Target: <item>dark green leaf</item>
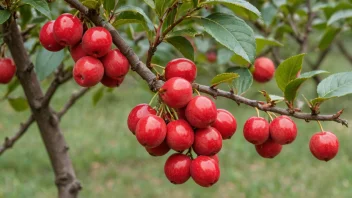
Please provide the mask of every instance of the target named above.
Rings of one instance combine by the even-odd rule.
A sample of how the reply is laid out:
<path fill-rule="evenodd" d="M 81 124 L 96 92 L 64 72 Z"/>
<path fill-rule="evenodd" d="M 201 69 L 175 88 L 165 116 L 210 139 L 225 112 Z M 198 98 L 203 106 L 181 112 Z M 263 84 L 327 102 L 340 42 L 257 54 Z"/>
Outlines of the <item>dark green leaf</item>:
<path fill-rule="evenodd" d="M 53 72 L 54 72 L 57 67 L 61 64 L 64 58 L 65 54 L 64 55 L 64 50 L 62 50 L 58 52 L 50 52 L 43 48 L 40 48 L 36 60 L 35 68 L 38 78 L 41 80 L 45 79 L 48 76 Z"/>
<path fill-rule="evenodd" d="M 144 2 L 150 6 L 154 11 L 155 9 L 155 5 L 154 0 L 144 0 Z"/>
<path fill-rule="evenodd" d="M 352 93 L 352 72 L 342 72 L 344 73 L 340 73 L 334 74 L 332 75 L 320 82 L 317 89 L 318 95 L 321 98 L 325 98 L 340 97 Z"/>
<path fill-rule="evenodd" d="M 283 45 L 283 44 L 279 42 L 274 39 L 270 38 L 265 38 L 261 36 L 256 36 L 256 53 L 258 54 L 267 46 L 275 46 L 282 47 Z"/>
<path fill-rule="evenodd" d="M 179 51 L 183 54 L 184 57 L 189 59 L 193 61 L 194 61 L 194 49 L 192 45 L 189 40 L 181 36 L 177 36 L 173 37 L 170 37 L 166 39 L 166 42 L 170 43 L 172 45 Z"/>
<path fill-rule="evenodd" d="M 200 6 L 212 4 L 223 4 L 230 7 L 231 8 L 235 8 L 249 11 L 254 14 L 258 17 L 261 15 L 258 9 L 247 1 L 243 0 L 206 0 L 202 2 L 198 5 Z"/>
<path fill-rule="evenodd" d="M 101 5 L 102 1 L 101 3 L 101 0 L 80 0 L 82 3 L 84 5 L 90 9 L 98 10 Z"/>
<path fill-rule="evenodd" d="M 104 0 L 103 6 L 105 10 L 109 13 L 114 9 L 116 3 L 115 0 Z"/>
<path fill-rule="evenodd" d="M 172 5 L 172 3 L 176 0 L 154 0 L 155 2 L 155 8 L 156 12 L 159 17 L 162 17 L 167 8 Z"/>
<path fill-rule="evenodd" d="M 4 96 L 5 98 L 9 96 L 20 84 L 19 80 L 16 78 L 14 80 L 10 82 L 7 86 L 7 90 Z"/>
<path fill-rule="evenodd" d="M 8 98 L 8 101 L 9 103 L 15 111 L 20 112 L 27 110 L 29 106 L 26 99 L 22 97 L 19 97 L 15 98 Z"/>
<path fill-rule="evenodd" d="M 272 22 L 274 18 L 278 12 L 277 8 L 271 3 L 269 2 L 265 2 L 267 3 L 264 3 L 262 8 L 261 11 L 263 20 L 266 25 L 269 26 Z"/>
<path fill-rule="evenodd" d="M 335 22 L 343 19 L 350 18 L 352 17 L 352 9 L 348 9 L 350 10 L 342 10 L 335 13 L 331 16 L 327 23 L 329 25 L 330 25 Z"/>
<path fill-rule="evenodd" d="M 25 28 L 27 24 L 32 18 L 32 7 L 29 5 L 24 5 L 20 7 L 19 10 L 21 17 L 20 17 L 22 21 L 21 26 L 21 27 Z"/>
<path fill-rule="evenodd" d="M 280 64 L 277 69 L 275 73 L 275 77 L 278 87 L 284 92 L 287 85 L 288 84 L 293 80 L 297 78 L 297 74 L 302 68 L 303 59 L 305 55 L 306 54 L 298 54 L 300 55 L 293 56 L 287 59 Z"/>
<path fill-rule="evenodd" d="M 233 72 L 239 74 L 239 77 L 235 79 L 233 83 L 235 87 L 235 93 L 238 93 L 236 94 L 241 95 L 245 93 L 251 86 L 253 82 L 253 78 L 251 73 L 248 68 L 240 67 L 232 67 L 228 69 L 227 72 Z"/>
<path fill-rule="evenodd" d="M 170 13 L 168 15 L 163 25 L 163 27 L 162 31 L 164 31 L 170 26 L 173 24 L 176 18 L 177 12 L 178 9 L 176 8 L 177 9 L 172 9 Z"/>
<path fill-rule="evenodd" d="M 196 31 L 196 30 L 192 28 L 187 28 L 189 29 L 184 29 L 175 31 L 168 34 L 167 37 L 180 36 L 185 36 L 194 37 L 200 34 Z"/>
<path fill-rule="evenodd" d="M 330 27 L 326 29 L 322 38 L 320 41 L 319 46 L 320 49 L 323 50 L 327 49 L 331 44 L 335 38 L 338 33 L 339 33 L 341 29 L 340 28 L 336 28 Z"/>
<path fill-rule="evenodd" d="M 92 100 L 93 101 L 93 105 L 96 106 L 97 104 L 102 98 L 104 94 L 104 87 L 100 87 L 99 89 L 94 92 Z"/>
<path fill-rule="evenodd" d="M 51 13 L 50 9 L 46 0 L 22 0 L 22 3 L 31 5 L 33 7 L 48 18 L 51 19 Z"/>
<path fill-rule="evenodd" d="M 212 79 L 211 82 L 212 87 L 214 87 L 220 84 L 225 83 L 231 84 L 233 80 L 239 77 L 239 75 L 235 73 L 221 73 L 223 74 L 219 74 Z"/>
<path fill-rule="evenodd" d="M 10 17 L 11 16 L 11 12 L 7 10 L 0 10 L 0 24 L 2 24 L 7 21 Z"/>

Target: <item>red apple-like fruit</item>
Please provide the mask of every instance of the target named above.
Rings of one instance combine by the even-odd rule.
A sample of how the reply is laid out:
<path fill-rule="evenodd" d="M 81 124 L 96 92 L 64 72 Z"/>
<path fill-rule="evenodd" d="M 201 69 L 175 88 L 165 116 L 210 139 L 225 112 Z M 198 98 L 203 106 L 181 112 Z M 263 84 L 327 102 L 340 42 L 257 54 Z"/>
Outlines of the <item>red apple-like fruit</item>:
<path fill-rule="evenodd" d="M 88 29 L 83 36 L 82 41 L 82 46 L 84 51 L 89 55 L 97 58 L 105 56 L 110 50 L 112 43 L 112 39 L 111 35 L 109 31 L 102 27 L 94 27 L 89 29 Z"/>
<path fill-rule="evenodd" d="M 237 127 L 237 122 L 233 115 L 228 111 L 224 109 L 218 109 L 217 112 L 217 117 L 215 121 L 212 125 L 212 127 L 213 127 L 219 131 L 222 137 L 222 139 L 229 139 L 233 136 L 236 131 Z"/>
<path fill-rule="evenodd" d="M 191 60 L 183 58 L 179 58 L 171 61 L 166 65 L 165 70 L 165 76 L 166 80 L 168 80 L 174 77 L 178 77 L 183 78 L 190 82 L 191 83 L 194 81 L 197 75 L 197 68 L 195 64 Z"/>
<path fill-rule="evenodd" d="M 105 75 L 109 76 L 111 78 L 116 79 L 120 78 L 128 73 L 129 69 L 129 63 L 127 59 L 118 49 L 113 49 L 115 50 L 111 50 L 101 59 L 105 69 Z"/>
<path fill-rule="evenodd" d="M 140 119 L 148 115 L 155 115 L 158 113 L 152 107 L 147 104 L 139 104 L 133 108 L 129 114 L 127 122 L 129 130 L 134 134 L 135 134 L 136 126 Z"/>
<path fill-rule="evenodd" d="M 165 137 L 166 137 L 167 129 L 165 121 L 161 118 L 155 115 L 147 115 L 139 120 L 136 127 L 136 132 L 135 134 L 139 143 L 145 147 L 154 148 L 158 146 L 164 141 Z"/>
<path fill-rule="evenodd" d="M 199 185 L 203 187 L 209 187 L 213 185 L 219 180 L 220 176 L 220 171 L 219 164 L 212 158 L 208 156 L 198 156 L 197 158 L 192 161 L 190 168 L 190 173 L 193 180 Z"/>
<path fill-rule="evenodd" d="M 212 156 L 216 154 L 221 150 L 222 146 L 222 139 L 221 135 L 216 129 L 212 127 L 202 129 L 198 129 L 195 134 L 193 147 L 194 151 L 197 155 L 201 155 Z"/>
<path fill-rule="evenodd" d="M 13 60 L 10 58 L 1 58 L 0 61 L 0 84 L 6 84 L 10 82 L 14 76 L 16 72 L 16 67 Z"/>
<path fill-rule="evenodd" d="M 206 56 L 208 61 L 211 63 L 213 63 L 217 61 L 217 55 L 216 51 L 210 51 L 208 52 L 207 52 Z"/>
<path fill-rule="evenodd" d="M 73 76 L 75 80 L 80 86 L 85 87 L 91 87 L 99 83 L 103 77 L 104 73 L 104 68 L 102 63 L 97 59 L 89 56 L 85 56 L 77 61 L 73 69 Z"/>
<path fill-rule="evenodd" d="M 259 145 L 264 143 L 269 137 L 269 123 L 264 118 L 260 117 L 251 117 L 246 121 L 244 125 L 243 132 L 245 139 L 249 142 L 255 145 Z"/>
<path fill-rule="evenodd" d="M 215 103 L 210 99 L 208 97 L 202 96 L 196 96 L 189 102 L 186 108 L 185 113 L 187 120 L 193 127 L 200 128 L 206 128 L 212 124 L 216 119 L 217 115 L 217 111 Z"/>
<path fill-rule="evenodd" d="M 194 132 L 191 126 L 184 120 L 176 120 L 167 124 L 167 132 L 166 141 L 170 148 L 176 151 L 180 152 L 190 148 L 192 145 L 194 141 Z"/>
<path fill-rule="evenodd" d="M 87 56 L 87 55 L 84 51 L 82 47 L 82 44 L 80 43 L 78 44 L 70 47 L 70 52 L 71 56 L 76 63 L 80 58 L 81 58 L 85 56 Z"/>
<path fill-rule="evenodd" d="M 162 156 L 168 153 L 170 149 L 165 140 L 163 143 L 162 143 L 158 146 L 154 148 L 149 148 L 147 147 L 145 148 L 148 153 L 152 156 Z"/>
<path fill-rule="evenodd" d="M 55 21 L 53 27 L 54 37 L 57 42 L 61 45 L 66 46 L 73 46 L 79 43 L 81 40 L 83 32 L 83 26 L 79 18 L 68 13 L 67 13 L 60 15 Z"/>
<path fill-rule="evenodd" d="M 164 166 L 164 172 L 167 178 L 171 183 L 176 184 L 182 184 L 186 182 L 190 177 L 191 176 L 190 169 L 190 168 L 192 161 L 188 156 L 183 154 L 177 153 L 175 153 L 168 158 Z"/>
<path fill-rule="evenodd" d="M 256 150 L 258 154 L 264 158 L 273 158 L 278 155 L 281 151 L 282 149 L 282 145 L 275 142 L 271 139 L 269 138 L 267 141 L 262 144 L 258 145 L 255 145 Z"/>
<path fill-rule="evenodd" d="M 117 79 L 113 79 L 105 75 L 104 76 L 101 81 L 102 84 L 107 87 L 112 88 L 118 87 L 123 81 L 124 79 L 124 77 L 121 77 Z"/>
<path fill-rule="evenodd" d="M 254 80 L 258 81 L 256 82 L 264 83 L 269 81 L 273 78 L 275 70 L 275 68 L 274 64 L 271 59 L 264 57 L 263 57 L 256 59 L 256 60 L 254 64 L 254 71 L 252 72 Z"/>
<path fill-rule="evenodd" d="M 160 88 L 159 93 L 160 96 L 164 103 L 168 105 L 169 107 L 174 108 L 181 108 L 185 107 L 192 98 L 193 93 L 192 86 L 188 81 L 182 78 L 176 77 L 175 77 L 166 81 L 164 85 Z"/>
<path fill-rule="evenodd" d="M 219 162 L 219 158 L 217 153 L 216 155 L 210 156 L 210 157 L 216 161 L 218 164 Z"/>
<path fill-rule="evenodd" d="M 276 118 L 270 123 L 269 132 L 270 130 L 270 137 L 276 142 L 283 145 L 292 143 L 295 139 L 297 135 L 297 129 L 296 125 L 292 119 L 290 117 L 286 116 L 280 116 Z"/>
<path fill-rule="evenodd" d="M 332 133 L 328 131 L 322 131 L 324 132 L 320 132 L 316 133 L 311 137 L 309 146 L 311 152 L 317 159 L 325 161 L 329 161 L 337 155 L 339 148 L 339 143 L 338 139 L 335 134 Z"/>
<path fill-rule="evenodd" d="M 55 21 L 50 21 L 46 23 L 45 23 L 43 27 L 41 29 L 39 35 L 39 39 L 42 46 L 49 51 L 55 52 L 58 51 L 62 50 L 65 46 L 59 44 L 56 40 L 54 36 L 53 28 L 54 24 Z"/>

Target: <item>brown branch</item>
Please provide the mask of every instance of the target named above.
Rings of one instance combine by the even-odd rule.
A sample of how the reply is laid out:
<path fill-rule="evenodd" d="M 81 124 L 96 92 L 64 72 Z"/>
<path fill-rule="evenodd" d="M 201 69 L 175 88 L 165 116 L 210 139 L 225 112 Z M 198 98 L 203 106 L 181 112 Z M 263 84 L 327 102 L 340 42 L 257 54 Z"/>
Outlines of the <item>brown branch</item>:
<path fill-rule="evenodd" d="M 352 64 L 352 54 L 349 53 L 349 52 L 341 41 L 337 41 L 337 43 L 336 43 L 340 51 L 351 64 Z"/>
<path fill-rule="evenodd" d="M 307 11 L 308 19 L 305 28 L 304 34 L 303 34 L 301 46 L 300 51 L 300 53 L 304 53 L 307 52 L 308 46 L 308 38 L 309 34 L 312 30 L 312 25 L 315 14 L 312 10 L 311 3 L 311 1 L 310 0 L 306 0 L 306 5 L 308 12 Z"/>
<path fill-rule="evenodd" d="M 78 91 L 73 93 L 67 103 L 66 103 L 61 111 L 57 113 L 57 115 L 59 119 L 60 120 L 75 103 L 75 102 L 88 92 L 91 89 L 87 88 L 83 88 Z"/>

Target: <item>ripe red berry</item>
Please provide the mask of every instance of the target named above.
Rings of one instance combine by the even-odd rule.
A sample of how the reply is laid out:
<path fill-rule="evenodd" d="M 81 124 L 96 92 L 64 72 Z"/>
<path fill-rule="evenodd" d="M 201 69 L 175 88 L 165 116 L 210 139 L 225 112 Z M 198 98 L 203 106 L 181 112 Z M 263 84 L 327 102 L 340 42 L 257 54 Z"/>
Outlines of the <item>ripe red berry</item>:
<path fill-rule="evenodd" d="M 282 149 L 282 145 L 275 142 L 271 139 L 269 138 L 267 141 L 262 144 L 258 145 L 255 145 L 256 150 L 258 154 L 264 158 L 273 158 L 278 155 L 281 151 Z"/>
<path fill-rule="evenodd" d="M 165 121 L 161 118 L 155 115 L 147 115 L 139 120 L 136 127 L 136 136 L 139 143 L 145 147 L 154 148 L 160 145 L 164 140 L 166 136 L 167 129 Z"/>
<path fill-rule="evenodd" d="M 73 76 L 75 80 L 80 86 L 85 87 L 91 87 L 99 83 L 103 77 L 104 73 L 104 68 L 102 63 L 98 59 L 88 56 L 87 56 L 78 60 L 75 65 L 73 69 Z"/>
<path fill-rule="evenodd" d="M 263 83 L 270 81 L 274 75 L 275 69 L 274 63 L 268 58 L 264 57 L 263 57 L 256 59 L 256 60 L 254 64 L 253 78 L 258 82 Z"/>
<path fill-rule="evenodd" d="M 10 58 L 0 58 L 0 84 L 6 84 L 10 82 L 14 76 L 16 72 L 16 67 L 12 59 Z"/>
<path fill-rule="evenodd" d="M 185 107 L 192 98 L 193 91 L 192 90 L 192 85 L 186 80 L 182 78 L 175 77 L 166 81 L 159 91 L 159 94 L 164 103 L 168 105 L 169 107 L 174 108 L 181 108 Z"/>
<path fill-rule="evenodd" d="M 195 79 L 197 75 L 197 68 L 195 64 L 191 60 L 183 58 L 179 58 L 171 61 L 166 65 L 165 70 L 165 76 L 166 80 L 170 79 L 174 77 L 178 77 L 183 78 L 192 83 Z"/>
<path fill-rule="evenodd" d="M 322 131 L 324 132 L 320 132 L 316 133 L 311 137 L 309 146 L 311 152 L 317 159 L 325 161 L 329 161 L 337 155 L 339 148 L 339 142 L 335 134 L 332 133 L 327 131 Z"/>
<path fill-rule="evenodd" d="M 296 125 L 292 119 L 290 117 L 286 116 L 280 116 L 276 118 L 270 123 L 270 127 L 269 129 L 271 138 L 276 142 L 283 145 L 292 143 L 295 139 L 297 135 L 297 129 Z"/>
<path fill-rule="evenodd" d="M 217 117 L 215 121 L 212 125 L 212 127 L 216 128 L 220 133 L 223 139 L 229 139 L 233 136 L 236 131 L 237 127 L 237 122 L 233 115 L 228 111 L 224 109 L 218 109 L 217 112 Z"/>
<path fill-rule="evenodd" d="M 175 120 L 177 121 L 173 121 L 168 124 L 167 125 L 167 134 L 166 139 L 167 143 L 171 149 L 180 152 L 190 148 L 192 145 L 194 141 L 194 132 L 191 126 L 184 120 Z"/>
<path fill-rule="evenodd" d="M 83 26 L 80 20 L 76 17 L 71 14 L 67 13 L 61 15 L 55 20 L 53 28 L 54 34 L 54 36 L 56 40 L 60 45 L 67 46 L 73 46 L 80 42 L 83 32 Z"/>
<path fill-rule="evenodd" d="M 221 135 L 216 129 L 212 127 L 202 129 L 198 129 L 195 134 L 193 148 L 195 153 L 199 155 L 201 155 L 212 156 L 216 154 L 221 150 L 222 146 L 222 139 Z"/>
<path fill-rule="evenodd" d="M 190 168 L 192 161 L 188 156 L 183 154 L 177 153 L 175 153 L 168 158 L 164 166 L 164 172 L 167 178 L 171 183 L 176 184 L 182 184 L 186 182 L 190 177 L 191 176 L 190 172 Z"/>
<path fill-rule="evenodd" d="M 111 35 L 109 31 L 102 27 L 95 27 L 88 29 L 83 36 L 82 41 L 82 45 L 83 49 L 88 55 L 93 56 L 98 58 L 101 57 L 105 56 L 109 51 L 111 47 L 112 43 L 112 39 Z"/>
<path fill-rule="evenodd" d="M 117 79 L 113 79 L 105 75 L 104 76 L 101 81 L 102 84 L 107 87 L 112 88 L 118 87 L 123 81 L 124 79 L 124 77 L 121 77 Z"/>
<path fill-rule="evenodd" d="M 243 129 L 243 133 L 246 140 L 251 143 L 256 145 L 263 144 L 269 137 L 269 123 L 264 118 L 260 117 L 251 117 L 246 121 Z"/>
<path fill-rule="evenodd" d="M 214 51 L 210 51 L 208 52 L 207 52 L 206 56 L 208 61 L 211 63 L 213 63 L 217 61 L 217 53 Z"/>
<path fill-rule="evenodd" d="M 101 59 L 105 69 L 105 75 L 109 76 L 111 78 L 116 79 L 126 75 L 128 73 L 129 69 L 129 63 L 127 59 L 118 49 L 113 49 L 115 50 L 111 50 Z"/>
<path fill-rule="evenodd" d="M 147 104 L 139 104 L 133 108 L 129 114 L 127 122 L 129 130 L 134 134 L 135 134 L 136 126 L 140 119 L 148 115 L 155 115 L 158 113 L 152 107 Z"/>
<path fill-rule="evenodd" d="M 193 127 L 200 128 L 205 128 L 211 125 L 216 119 L 217 115 L 217 111 L 215 103 L 210 99 L 208 97 L 202 96 L 195 96 L 189 103 L 186 108 L 185 113 L 187 120 Z"/>
<path fill-rule="evenodd" d="M 56 21 L 50 21 L 46 23 L 45 23 L 43 27 L 41 29 L 39 35 L 39 39 L 42 46 L 49 51 L 55 52 L 58 51 L 62 50 L 65 46 L 59 44 L 55 39 L 53 30 L 54 22 Z"/>
<path fill-rule="evenodd" d="M 210 157 L 216 161 L 218 164 L 219 162 L 219 158 L 217 153 L 216 155 L 210 156 Z"/>
<path fill-rule="evenodd" d="M 162 156 L 168 153 L 170 149 L 165 140 L 163 143 L 162 143 L 158 146 L 154 148 L 149 148 L 147 147 L 145 148 L 148 153 L 152 156 Z"/>
<path fill-rule="evenodd" d="M 81 58 L 85 56 L 87 56 L 87 54 L 83 51 L 82 44 L 80 43 L 78 44 L 70 47 L 70 52 L 71 56 L 76 63 L 80 58 Z"/>
<path fill-rule="evenodd" d="M 216 183 L 219 180 L 220 176 L 220 170 L 219 165 L 215 160 L 210 157 L 206 156 L 198 156 L 197 158 L 193 160 L 190 167 L 190 171 L 192 179 L 199 185 L 203 187 L 209 187 Z"/>

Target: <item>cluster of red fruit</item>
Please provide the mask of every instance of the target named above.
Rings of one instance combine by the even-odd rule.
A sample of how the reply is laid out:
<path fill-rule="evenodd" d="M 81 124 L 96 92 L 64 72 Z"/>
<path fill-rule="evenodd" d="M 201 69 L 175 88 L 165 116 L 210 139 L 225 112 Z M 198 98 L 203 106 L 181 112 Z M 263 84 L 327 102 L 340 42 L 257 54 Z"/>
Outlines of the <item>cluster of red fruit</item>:
<path fill-rule="evenodd" d="M 0 58 L 0 84 L 7 84 L 11 81 L 14 76 L 16 72 L 16 67 L 13 60 L 10 58 Z"/>
<path fill-rule="evenodd" d="M 100 82 L 107 87 L 118 87 L 123 81 L 125 76 L 129 70 L 129 63 L 126 57 L 117 49 L 111 49 L 112 43 L 112 38 L 109 31 L 102 27 L 93 27 L 88 29 L 84 32 L 83 25 L 79 18 L 70 14 L 66 13 L 61 15 L 54 21 L 47 22 L 41 29 L 39 37 L 41 43 L 45 49 L 55 52 L 61 50 L 67 46 L 70 48 L 70 52 L 73 59 L 76 62 L 73 71 L 73 76 L 75 80 L 80 86 L 89 87 L 96 85 Z"/>
<path fill-rule="evenodd" d="M 164 170 L 166 176 L 173 184 L 182 184 L 192 177 L 195 182 L 201 186 L 208 187 L 217 182 L 220 176 L 219 162 L 217 154 L 221 149 L 223 139 L 229 139 L 235 133 L 237 126 L 236 120 L 231 113 L 223 109 L 217 109 L 215 103 L 207 97 L 203 96 L 197 96 L 193 97 L 193 91 L 191 83 L 195 80 L 197 72 L 196 65 L 190 60 L 181 58 L 173 60 L 166 65 L 165 70 L 165 83 L 158 92 L 160 100 L 156 111 L 149 104 L 140 104 L 133 108 L 128 117 L 128 126 L 132 133 L 135 134 L 139 143 L 144 146 L 148 153 L 154 156 L 161 156 L 166 154 L 171 149 L 177 152 L 169 157 L 165 163 Z M 193 158 L 193 152 L 197 154 L 197 158 Z"/>

